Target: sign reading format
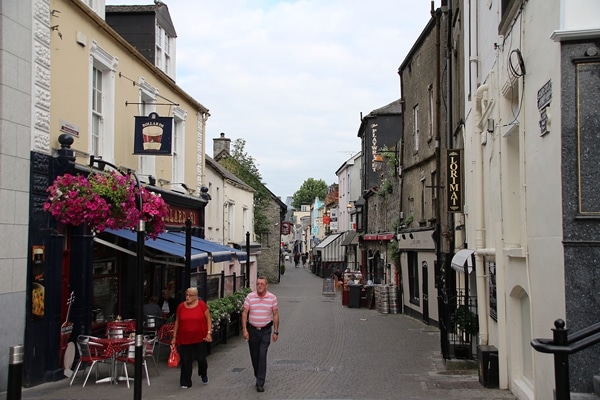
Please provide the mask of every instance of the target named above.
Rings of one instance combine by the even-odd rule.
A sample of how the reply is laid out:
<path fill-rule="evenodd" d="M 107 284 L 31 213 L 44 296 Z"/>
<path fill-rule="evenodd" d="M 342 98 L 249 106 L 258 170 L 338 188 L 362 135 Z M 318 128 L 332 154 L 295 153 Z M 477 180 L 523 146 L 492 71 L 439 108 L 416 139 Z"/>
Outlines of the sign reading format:
<path fill-rule="evenodd" d="M 199 226 L 199 213 L 198 211 L 181 208 L 174 206 L 169 206 L 169 213 L 165 220 L 165 224 L 170 225 L 185 226 L 186 220 L 190 218 L 193 226 L 195 227 Z"/>
<path fill-rule="evenodd" d="M 161 117 L 156 113 L 152 112 L 147 117 L 141 116 L 135 116 L 134 154 L 141 155 L 171 155 L 172 133 L 172 117 Z"/>
<path fill-rule="evenodd" d="M 462 164 L 461 160 L 462 150 L 458 149 L 447 150 L 447 193 L 448 203 L 447 207 L 448 211 L 454 213 L 463 211 L 462 191 Z"/>

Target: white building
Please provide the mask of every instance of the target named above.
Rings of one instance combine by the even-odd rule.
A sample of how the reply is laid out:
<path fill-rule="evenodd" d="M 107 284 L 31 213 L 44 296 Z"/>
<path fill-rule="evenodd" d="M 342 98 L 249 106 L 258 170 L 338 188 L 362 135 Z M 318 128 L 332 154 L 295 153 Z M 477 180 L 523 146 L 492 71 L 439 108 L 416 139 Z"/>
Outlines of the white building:
<path fill-rule="evenodd" d="M 567 321 L 567 327 L 583 328 L 597 321 L 598 292 L 589 281 L 595 274 L 588 264 L 597 260 L 597 246 L 585 241 L 587 235 L 597 238 L 571 221 L 598 214 L 595 204 L 597 189 L 582 184 L 588 174 L 598 170 L 586 156 L 577 153 L 592 146 L 594 155 L 598 154 L 596 142 L 582 142 L 581 129 L 588 112 L 597 117 L 597 104 L 592 101 L 600 91 L 599 81 L 590 71 L 583 74 L 580 65 L 598 74 L 597 41 L 600 34 L 600 2 L 594 0 L 528 1 L 504 0 L 500 1 L 465 1 L 459 17 L 465 28 L 465 85 L 466 117 L 463 135 L 465 145 L 465 210 L 466 230 L 457 233 L 457 243 L 464 242 L 475 252 L 475 277 L 477 290 L 479 321 L 479 345 L 494 345 L 498 350 L 500 387 L 509 389 L 520 399 L 551 399 L 555 385 L 553 356 L 534 351 L 529 342 L 535 338 L 551 338 L 555 319 L 561 318 Z M 571 364 L 571 391 L 591 391 L 592 377 L 598 366 L 598 351 Z M 570 40 L 588 41 L 577 50 L 568 47 Z M 580 207 L 586 200 L 583 186 L 588 188 L 589 213 Z M 595 246 L 578 252 L 568 247 Z M 598 129 L 598 120 L 584 127 Z M 589 232 L 597 232 L 596 224 L 592 224 Z M 583 372 L 583 365 L 596 367 Z M 570 250 L 578 260 L 568 257 Z M 566 123 L 566 119 L 575 121 L 572 126 Z"/>
<path fill-rule="evenodd" d="M 354 203 L 361 195 L 360 178 L 361 152 L 358 152 L 343 163 L 337 171 L 339 190 L 338 195 L 339 212 L 338 213 L 338 232 L 342 232 L 356 230 L 355 222 L 352 218 L 352 214 L 354 210 Z"/>

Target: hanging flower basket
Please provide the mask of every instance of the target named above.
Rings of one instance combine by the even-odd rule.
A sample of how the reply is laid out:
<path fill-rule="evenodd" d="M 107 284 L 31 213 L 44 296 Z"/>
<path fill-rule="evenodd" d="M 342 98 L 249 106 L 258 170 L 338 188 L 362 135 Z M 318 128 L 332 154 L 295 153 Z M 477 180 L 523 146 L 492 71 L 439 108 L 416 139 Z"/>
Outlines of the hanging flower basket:
<path fill-rule="evenodd" d="M 164 220 L 168 214 L 168 207 L 160 195 L 156 195 L 142 187 L 138 189 L 135 181 L 129 176 L 124 176 L 113 171 L 109 174 L 92 174 L 88 176 L 66 174 L 57 178 L 47 190 L 49 194 L 48 199 L 44 206 L 44 210 L 49 212 L 61 223 L 76 226 L 87 224 L 93 231 L 102 232 L 107 228 L 114 229 L 135 229 L 140 218 L 145 221 L 146 225 L 145 231 L 147 236 L 154 239 L 165 230 Z M 141 215 L 136 203 L 142 197 L 142 208 Z"/>

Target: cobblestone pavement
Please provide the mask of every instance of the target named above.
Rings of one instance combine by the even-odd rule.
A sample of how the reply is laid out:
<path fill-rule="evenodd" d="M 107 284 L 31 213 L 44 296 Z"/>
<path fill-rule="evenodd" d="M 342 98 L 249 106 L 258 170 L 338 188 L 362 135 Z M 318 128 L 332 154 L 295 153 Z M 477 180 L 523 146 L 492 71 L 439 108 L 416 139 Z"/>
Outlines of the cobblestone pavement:
<path fill-rule="evenodd" d="M 164 346 L 159 363 L 160 375 L 157 375 L 150 360 L 149 368 L 151 384 L 142 383 L 142 399 L 180 399 L 199 398 L 212 400 L 229 399 L 430 399 L 516 399 L 509 391 L 484 388 L 479 382 L 476 369 L 455 369 L 441 360 L 439 330 L 402 314 L 382 314 L 373 309 L 342 307 L 339 291 L 335 296 L 322 294 L 322 279 L 303 268 L 295 268 L 289 262 L 280 284 L 271 284 L 268 289 L 278 296 L 281 317 L 279 342 L 271 344 L 265 392 L 257 394 L 247 344 L 240 335 L 229 338 L 227 342 L 214 347 L 209 358 L 209 384 L 203 385 L 199 377 L 194 376 L 194 385 L 188 389 L 179 389 L 179 369 L 170 369 L 165 365 L 168 349 Z M 72 399 L 93 400 L 133 398 L 133 385 L 129 390 L 123 382 L 117 385 L 93 382 L 93 376 L 83 389 L 83 377 L 80 371 L 72 387 L 65 380 L 22 389 L 22 399 Z"/>

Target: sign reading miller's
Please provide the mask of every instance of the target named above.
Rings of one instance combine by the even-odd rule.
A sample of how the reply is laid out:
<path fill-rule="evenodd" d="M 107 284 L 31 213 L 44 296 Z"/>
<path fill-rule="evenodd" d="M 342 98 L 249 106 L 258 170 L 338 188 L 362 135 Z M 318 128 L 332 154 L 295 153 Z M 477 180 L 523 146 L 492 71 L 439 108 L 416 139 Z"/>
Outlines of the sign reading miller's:
<path fill-rule="evenodd" d="M 463 175 L 461 158 L 462 150 L 458 149 L 449 149 L 447 152 L 447 197 L 448 201 L 447 208 L 448 212 L 454 213 L 454 212 L 463 212 L 462 187 L 462 177 Z"/>
<path fill-rule="evenodd" d="M 171 155 L 172 137 L 172 117 L 160 117 L 157 113 L 153 112 L 146 116 L 135 116 L 134 154 L 139 155 Z"/>

